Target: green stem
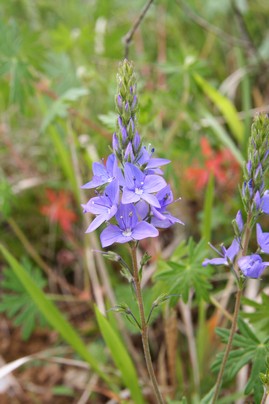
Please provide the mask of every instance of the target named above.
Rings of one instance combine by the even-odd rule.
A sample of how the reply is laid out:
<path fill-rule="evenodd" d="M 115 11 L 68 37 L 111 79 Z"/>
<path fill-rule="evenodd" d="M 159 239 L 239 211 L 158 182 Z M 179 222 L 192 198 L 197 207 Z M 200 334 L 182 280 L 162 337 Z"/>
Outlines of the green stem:
<path fill-rule="evenodd" d="M 240 308 L 241 299 L 243 292 L 243 287 L 238 281 L 240 277 L 238 263 L 239 258 L 246 255 L 251 234 L 251 215 L 250 212 L 247 216 L 247 220 L 243 239 L 241 252 L 238 254 L 236 262 L 234 266 L 234 271 L 237 279 L 237 292 L 235 305 L 233 318 L 228 341 L 222 362 L 217 379 L 216 384 L 214 395 L 211 404 L 215 404 L 217 400 L 220 390 L 222 383 L 223 374 L 225 369 L 226 364 L 230 351 L 232 347 L 233 338 L 236 331 L 237 326 L 237 322 Z"/>
<path fill-rule="evenodd" d="M 233 338 L 236 331 L 237 325 L 237 321 L 240 307 L 242 292 L 243 292 L 240 288 L 237 292 L 235 306 L 232 324 L 231 327 L 229 338 L 224 355 L 221 366 L 216 383 L 216 385 L 214 395 L 212 400 L 212 404 L 215 404 L 217 400 L 222 383 L 223 374 L 225 369 L 226 364 L 232 345 Z"/>
<path fill-rule="evenodd" d="M 148 326 L 146 322 L 141 287 L 139 276 L 139 272 L 137 260 L 136 244 L 132 242 L 131 249 L 133 268 L 133 272 L 135 288 L 141 323 L 141 335 L 144 353 L 147 368 L 154 392 L 156 399 L 158 404 L 164 404 L 164 401 L 159 390 L 158 384 L 156 378 L 153 367 L 150 351 L 148 337 Z"/>

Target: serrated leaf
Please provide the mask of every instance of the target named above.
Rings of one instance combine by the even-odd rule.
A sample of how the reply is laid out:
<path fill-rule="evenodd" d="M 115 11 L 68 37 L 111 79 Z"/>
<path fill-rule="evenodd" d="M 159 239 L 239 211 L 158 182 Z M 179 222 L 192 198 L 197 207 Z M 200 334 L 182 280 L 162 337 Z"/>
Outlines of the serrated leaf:
<path fill-rule="evenodd" d="M 3 271 L 3 279 L 1 282 L 1 286 L 3 290 L 0 305 L 0 311 L 5 313 L 13 322 L 16 326 L 20 326 L 22 330 L 22 337 L 25 341 L 29 338 L 37 324 L 44 326 L 47 324 L 44 318 L 41 314 L 21 283 L 15 275 L 13 271 L 10 268 Z M 27 272 L 36 283 L 36 284 L 41 290 L 45 287 L 47 283 L 41 272 L 38 268 L 33 267 L 29 260 L 23 259 L 22 264 Z"/>
<path fill-rule="evenodd" d="M 245 394 L 248 395 L 252 393 L 256 389 L 255 394 L 258 396 L 262 384 L 259 377 L 260 372 L 264 371 L 266 367 L 265 362 L 266 355 L 268 351 L 269 346 L 266 340 L 261 340 L 251 327 L 241 318 L 239 316 L 238 323 L 238 330 L 233 339 L 232 346 L 237 349 L 231 350 L 226 365 L 224 375 L 224 379 L 227 381 L 232 380 L 237 374 L 241 368 L 247 364 L 251 364 L 252 368 L 247 385 L 246 384 Z M 224 353 L 220 353 L 217 357 L 212 366 L 212 371 L 218 372 L 223 358 Z M 227 343 L 229 336 L 229 330 L 217 329 L 216 331 L 223 341 Z"/>
<path fill-rule="evenodd" d="M 175 255 L 172 256 L 172 260 L 167 263 L 164 267 L 157 271 L 156 275 L 154 277 L 155 280 L 164 282 L 163 290 L 164 289 L 168 295 L 181 295 L 185 304 L 188 300 L 190 289 L 194 289 L 198 301 L 203 300 L 207 301 L 209 298 L 209 292 L 212 287 L 211 283 L 209 280 L 213 271 L 210 267 L 206 268 L 202 267 L 202 262 L 205 257 L 207 252 L 206 248 L 206 244 L 204 240 L 202 240 L 197 244 L 190 238 L 186 249 L 184 242 L 182 247 L 176 251 L 177 262 L 175 262 Z M 171 304 L 175 304 L 175 299 L 171 297 Z"/>
<path fill-rule="evenodd" d="M 262 301 L 259 303 L 255 301 L 245 298 L 242 299 L 243 304 L 254 308 L 256 310 L 253 312 L 247 313 L 243 312 L 241 315 L 249 320 L 251 324 L 255 325 L 257 328 L 263 331 L 267 332 L 269 328 L 269 315 L 268 317 L 269 309 L 269 296 L 264 293 L 261 294 Z"/>

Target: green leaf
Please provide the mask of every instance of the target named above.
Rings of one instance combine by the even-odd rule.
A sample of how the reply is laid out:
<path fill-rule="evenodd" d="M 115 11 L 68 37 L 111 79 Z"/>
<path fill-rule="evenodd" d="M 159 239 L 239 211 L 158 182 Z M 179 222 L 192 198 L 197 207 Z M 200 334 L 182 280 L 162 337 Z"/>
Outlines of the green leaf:
<path fill-rule="evenodd" d="M 237 349 L 231 350 L 227 362 L 224 374 L 224 379 L 227 381 L 232 381 L 242 367 L 247 364 L 252 364 L 252 369 L 245 390 L 245 394 L 248 395 L 253 392 L 256 397 L 261 397 L 259 393 L 262 393 L 262 383 L 258 375 L 266 369 L 265 360 L 269 347 L 267 340 L 262 340 L 255 331 L 243 319 L 239 317 L 238 322 L 238 330 L 233 339 L 232 346 Z M 218 372 L 223 358 L 223 352 L 217 356 L 216 360 L 212 366 L 212 372 Z M 222 329 L 216 329 L 217 334 L 221 336 L 223 342 L 228 343 L 229 331 Z M 255 399 L 255 403 L 259 403 L 260 401 Z"/>
<path fill-rule="evenodd" d="M 35 326 L 39 324 L 44 327 L 47 323 L 44 318 L 27 292 L 15 274 L 10 268 L 3 270 L 3 279 L 1 282 L 1 286 L 3 290 L 0 303 L 0 312 L 5 312 L 8 317 L 11 318 L 16 326 L 21 326 L 22 330 L 22 339 L 27 340 L 34 330 Z M 36 284 L 38 288 L 42 290 L 46 285 L 47 283 L 39 269 L 32 266 L 31 262 L 26 259 L 23 259 L 22 264 L 31 278 Z"/>
<path fill-rule="evenodd" d="M 101 122 L 105 125 L 108 130 L 114 131 L 115 129 L 117 117 L 117 114 L 114 112 L 111 111 L 107 113 L 109 114 L 103 115 L 105 114 L 99 114 L 98 117 Z"/>
<path fill-rule="evenodd" d="M 268 332 L 269 326 L 269 315 L 268 317 L 269 309 L 269 296 L 264 293 L 261 293 L 261 297 L 262 299 L 261 303 L 256 302 L 251 300 L 244 297 L 242 300 L 242 303 L 255 309 L 255 310 L 256 311 L 247 313 L 243 312 L 242 317 L 246 318 L 261 331 Z"/>
<path fill-rule="evenodd" d="M 0 249 L 6 260 L 25 289 L 29 294 L 34 302 L 48 322 L 61 336 L 92 368 L 98 375 L 111 385 L 111 383 L 107 375 L 99 368 L 99 364 L 97 362 L 91 355 L 88 349 L 85 345 L 69 322 L 64 318 L 58 309 L 46 296 L 38 287 L 31 277 L 25 270 L 21 264 L 16 260 L 2 244 L 0 244 Z"/>
<path fill-rule="evenodd" d="M 208 112 L 203 108 L 202 109 L 202 113 L 207 123 L 207 126 L 210 126 L 219 140 L 224 146 L 229 148 L 229 149 L 236 159 L 241 166 L 243 165 L 244 161 L 244 159 L 240 151 L 231 138 L 227 132 L 214 116 Z"/>
<path fill-rule="evenodd" d="M 205 240 L 201 240 L 197 245 L 192 239 L 190 239 L 187 246 L 184 240 L 171 258 L 171 261 L 167 262 L 161 262 L 161 267 L 156 273 L 154 277 L 155 280 L 160 281 L 164 283 L 162 290 L 165 290 L 168 295 L 181 295 L 184 302 L 187 303 L 189 295 L 190 289 L 194 289 L 198 301 L 203 300 L 208 301 L 209 297 L 209 292 L 212 287 L 210 281 L 213 269 L 209 267 L 202 267 L 202 262 L 207 253 L 206 244 Z M 172 305 L 179 299 L 172 297 L 170 301 Z"/>
<path fill-rule="evenodd" d="M 241 144 L 243 141 L 244 127 L 238 116 L 238 113 L 232 102 L 226 97 L 224 96 L 199 75 L 194 73 L 194 78 L 197 83 L 204 92 L 218 108 L 225 118 L 229 126 L 232 133 L 237 141 Z"/>
<path fill-rule="evenodd" d="M 101 331 L 103 337 L 107 345 L 110 350 L 112 357 L 117 367 L 121 372 L 122 378 L 125 384 L 129 389 L 133 398 L 134 402 L 138 404 L 144 402 L 138 382 L 138 377 L 134 366 L 131 359 L 122 342 L 108 321 L 100 312 L 96 306 L 95 308 L 95 312 L 98 324 Z"/>

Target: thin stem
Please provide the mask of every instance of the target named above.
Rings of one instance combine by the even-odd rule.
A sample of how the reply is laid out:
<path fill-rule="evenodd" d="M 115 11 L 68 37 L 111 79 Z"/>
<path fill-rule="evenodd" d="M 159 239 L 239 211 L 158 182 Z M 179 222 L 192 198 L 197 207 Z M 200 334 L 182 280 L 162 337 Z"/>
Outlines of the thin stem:
<path fill-rule="evenodd" d="M 134 279 L 135 289 L 139 310 L 141 325 L 141 335 L 144 353 L 146 363 L 149 375 L 155 395 L 158 404 L 164 404 L 164 401 L 159 390 L 158 384 L 156 378 L 153 367 L 150 351 L 148 337 L 148 326 L 146 322 L 141 287 L 139 276 L 139 271 L 138 267 L 137 258 L 136 244 L 132 242 L 131 247 L 131 251 L 133 267 L 133 273 Z"/>
<path fill-rule="evenodd" d="M 218 376 L 216 384 L 215 392 L 212 400 L 212 404 L 216 403 L 222 383 L 223 374 L 225 369 L 226 364 L 232 345 L 233 338 L 236 331 L 237 325 L 237 321 L 240 307 L 242 292 L 243 292 L 240 288 L 237 292 L 235 306 L 233 319 L 231 328 L 229 338 L 224 355 L 221 366 Z"/>
<path fill-rule="evenodd" d="M 228 357 L 231 349 L 234 335 L 236 331 L 237 326 L 237 322 L 240 308 L 241 299 L 243 292 L 242 284 L 241 286 L 237 281 L 237 292 L 235 305 L 233 319 L 231 327 L 228 341 L 224 355 L 219 373 L 217 378 L 215 390 L 214 395 L 212 400 L 212 404 L 215 404 L 218 397 L 222 382 L 223 375 Z M 238 272 L 239 272 L 238 261 L 239 258 L 246 255 L 251 234 L 251 220 L 252 218 L 251 213 L 248 213 L 245 231 L 243 239 L 241 252 L 238 254 L 236 262 L 234 266 L 234 271 L 237 275 L 237 279 L 239 277 Z"/>
<path fill-rule="evenodd" d="M 127 60 L 128 59 L 129 51 L 129 46 L 135 32 L 141 23 L 147 12 L 154 0 L 148 0 L 148 1 L 135 21 L 132 27 L 129 31 L 125 36 L 123 40 L 124 40 L 125 50 L 124 56 Z"/>
<path fill-rule="evenodd" d="M 266 404 L 267 399 L 268 395 L 268 391 L 265 389 L 262 399 L 260 404 Z"/>

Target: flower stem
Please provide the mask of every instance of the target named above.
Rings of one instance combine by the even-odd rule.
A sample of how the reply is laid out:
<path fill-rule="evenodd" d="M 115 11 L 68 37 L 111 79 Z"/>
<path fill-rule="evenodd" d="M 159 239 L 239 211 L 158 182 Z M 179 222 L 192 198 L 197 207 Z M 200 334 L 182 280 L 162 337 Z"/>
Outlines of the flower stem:
<path fill-rule="evenodd" d="M 233 319 L 230 331 L 229 339 L 226 348 L 217 380 L 214 395 L 212 400 L 212 404 L 215 404 L 217 400 L 222 383 L 223 374 L 225 369 L 226 364 L 232 345 L 233 338 L 236 331 L 237 325 L 237 321 L 240 307 L 242 292 L 244 292 L 240 289 L 238 289 L 236 297 L 235 307 L 234 312 Z"/>
<path fill-rule="evenodd" d="M 237 291 L 233 318 L 228 341 L 222 362 L 217 379 L 216 384 L 214 395 L 212 400 L 212 404 L 215 404 L 218 397 L 222 382 L 223 375 L 228 357 L 232 347 L 233 338 L 236 331 L 237 326 L 237 322 L 240 308 L 241 299 L 243 292 L 243 285 L 239 284 L 237 280 Z M 244 235 L 243 240 L 241 252 L 238 254 L 236 262 L 234 268 L 235 274 L 237 275 L 237 279 L 240 274 L 238 274 L 238 260 L 241 256 L 245 256 L 247 252 L 249 242 L 251 234 L 251 220 L 252 218 L 251 213 L 248 213 L 247 218 L 246 226 Z"/>
<path fill-rule="evenodd" d="M 145 314 L 141 288 L 137 258 L 136 244 L 132 242 L 131 246 L 131 250 L 133 267 L 133 274 L 134 278 L 135 290 L 139 310 L 141 325 L 141 335 L 145 359 L 149 375 L 157 402 L 159 404 L 164 404 L 164 401 L 159 390 L 158 384 L 156 378 L 153 367 L 150 351 L 148 337 L 148 325 L 145 318 Z"/>

